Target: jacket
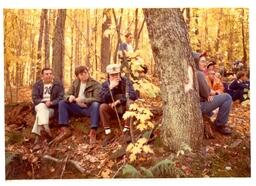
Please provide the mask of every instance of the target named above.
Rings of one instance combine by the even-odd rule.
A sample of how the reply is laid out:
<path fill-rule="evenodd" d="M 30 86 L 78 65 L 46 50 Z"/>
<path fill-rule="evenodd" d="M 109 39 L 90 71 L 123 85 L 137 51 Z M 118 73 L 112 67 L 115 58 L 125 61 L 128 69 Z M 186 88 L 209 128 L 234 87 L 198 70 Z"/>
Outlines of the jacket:
<path fill-rule="evenodd" d="M 54 80 L 53 83 L 51 91 L 50 100 L 52 103 L 52 107 L 56 106 L 61 99 L 62 101 L 64 94 L 64 89 L 62 84 L 58 81 Z M 44 85 L 42 80 L 38 80 L 33 86 L 32 91 L 32 98 L 34 105 L 35 106 L 40 103 L 42 102 L 43 97 Z"/>
<path fill-rule="evenodd" d="M 114 100 L 115 101 L 119 99 L 121 103 L 125 105 L 127 100 L 126 97 L 125 93 L 126 87 L 126 83 L 128 83 L 128 89 L 129 99 L 134 100 L 138 99 L 138 96 L 132 85 L 131 81 L 124 77 L 121 77 L 121 81 L 120 81 L 118 86 L 115 87 L 111 90 Z M 100 94 L 101 98 L 104 103 L 112 103 L 112 100 L 109 87 L 109 80 L 107 80 L 102 84 L 102 88 Z"/>
<path fill-rule="evenodd" d="M 86 83 L 86 87 L 84 91 L 85 98 L 84 103 L 89 105 L 90 104 L 93 102 L 101 102 L 100 96 L 101 84 L 97 81 L 90 77 Z M 71 95 L 75 95 L 73 96 L 78 97 L 80 86 L 80 80 L 77 79 L 73 81 L 71 86 L 67 92 L 65 96 L 66 101 Z"/>

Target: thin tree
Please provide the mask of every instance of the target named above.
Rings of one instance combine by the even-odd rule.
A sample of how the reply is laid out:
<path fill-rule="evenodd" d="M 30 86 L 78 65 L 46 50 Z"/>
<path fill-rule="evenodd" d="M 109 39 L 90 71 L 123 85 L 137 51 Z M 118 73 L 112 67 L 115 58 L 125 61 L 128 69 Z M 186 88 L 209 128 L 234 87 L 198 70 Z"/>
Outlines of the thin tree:
<path fill-rule="evenodd" d="M 64 9 L 59 9 L 58 11 L 56 23 L 54 32 L 53 45 L 53 56 L 52 60 L 53 66 L 53 70 L 56 78 L 62 81 L 63 82 L 64 56 L 65 49 L 64 44 L 64 33 L 66 14 L 66 10 Z"/>

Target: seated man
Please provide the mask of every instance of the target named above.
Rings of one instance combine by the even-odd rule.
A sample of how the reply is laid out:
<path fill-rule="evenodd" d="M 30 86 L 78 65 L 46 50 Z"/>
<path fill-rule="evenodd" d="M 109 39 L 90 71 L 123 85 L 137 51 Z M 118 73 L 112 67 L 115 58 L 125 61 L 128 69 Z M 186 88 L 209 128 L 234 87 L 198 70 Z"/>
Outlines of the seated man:
<path fill-rule="evenodd" d="M 43 68 L 41 74 L 42 75 L 41 79 L 36 82 L 33 86 L 32 93 L 32 97 L 35 108 L 36 114 L 36 118 L 32 131 L 33 134 L 34 132 L 37 136 L 36 137 L 35 143 L 39 142 L 39 138 L 37 137 L 41 135 L 41 131 L 43 130 L 51 137 L 52 137 L 51 130 L 50 132 L 49 125 L 49 118 L 53 116 L 55 111 L 56 114 L 57 112 L 58 104 L 60 100 L 62 100 L 64 95 L 64 91 L 63 87 L 61 83 L 55 80 L 52 71 L 52 69 L 48 68 Z"/>
<path fill-rule="evenodd" d="M 225 135 L 228 135 L 232 133 L 231 129 L 227 126 L 228 116 L 229 118 L 229 113 L 231 109 L 232 99 L 230 95 L 225 93 L 217 95 L 215 95 L 211 94 L 210 88 L 207 83 L 206 81 L 204 72 L 206 68 L 206 59 L 205 54 L 195 53 L 193 53 L 194 60 L 196 65 L 197 71 L 196 70 L 197 75 L 199 88 L 200 104 L 202 113 L 204 116 L 207 115 L 217 108 L 219 108 L 219 111 L 216 118 L 214 122 L 216 129 L 221 133 Z"/>
<path fill-rule="evenodd" d="M 207 70 L 207 74 L 206 79 L 207 83 L 211 90 L 211 94 L 213 95 L 217 95 L 223 93 L 224 89 L 224 86 L 220 79 L 215 76 L 215 71 L 213 70 Z"/>
<path fill-rule="evenodd" d="M 105 81 L 102 85 L 102 89 L 100 93 L 103 103 L 100 107 L 100 118 L 104 128 L 106 136 L 103 142 L 103 146 L 105 146 L 110 143 L 113 139 L 113 135 L 110 128 L 109 123 L 110 119 L 114 117 L 122 116 L 126 110 L 126 104 L 128 100 L 127 101 L 126 94 L 126 87 L 128 87 L 128 91 L 129 99 L 133 100 L 133 101 L 137 99 L 138 97 L 135 91 L 131 82 L 131 81 L 124 77 L 121 77 L 120 72 L 120 65 L 116 64 L 111 64 L 107 66 L 106 71 L 108 74 L 108 80 Z M 129 125 L 126 121 L 123 131 L 125 135 L 125 138 L 126 142 L 130 142 Z M 115 107 L 116 109 L 118 113 L 115 112 Z"/>
<path fill-rule="evenodd" d="M 78 79 L 74 80 L 70 88 L 65 97 L 65 100 L 62 100 L 59 104 L 59 124 L 61 127 L 61 134 L 54 139 L 53 143 L 59 142 L 65 138 L 71 136 L 71 131 L 69 127 L 69 119 L 71 115 L 82 117 L 87 116 L 85 117 L 90 117 L 91 121 L 90 140 L 90 144 L 96 143 L 96 130 L 99 125 L 99 114 L 100 98 L 99 94 L 101 89 L 100 83 L 90 77 L 87 67 L 83 66 L 80 66 L 75 69 L 75 74 Z"/>
<path fill-rule="evenodd" d="M 245 72 L 241 71 L 236 74 L 237 78 L 231 82 L 231 83 L 228 88 L 228 92 L 231 96 L 233 101 L 239 100 L 240 103 L 246 99 L 244 99 L 245 89 L 249 89 L 249 85 L 247 76 Z"/>

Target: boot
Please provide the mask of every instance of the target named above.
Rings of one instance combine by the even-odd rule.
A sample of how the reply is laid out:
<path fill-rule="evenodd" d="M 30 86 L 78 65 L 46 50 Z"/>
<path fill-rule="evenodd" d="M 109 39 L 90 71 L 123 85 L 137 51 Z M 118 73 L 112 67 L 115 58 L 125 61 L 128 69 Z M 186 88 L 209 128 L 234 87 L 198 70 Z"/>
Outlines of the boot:
<path fill-rule="evenodd" d="M 96 143 L 96 130 L 95 129 L 91 129 L 90 132 L 89 136 L 90 138 L 90 145 L 92 145 Z"/>
<path fill-rule="evenodd" d="M 72 134 L 71 129 L 68 127 L 61 127 L 60 131 L 61 131 L 59 135 L 50 142 L 49 145 L 58 143 L 71 136 Z"/>
<path fill-rule="evenodd" d="M 104 147 L 111 143 L 113 140 L 114 142 L 114 137 L 115 137 L 113 133 L 112 132 L 110 133 L 104 136 L 106 137 L 104 138 L 102 146 Z"/>

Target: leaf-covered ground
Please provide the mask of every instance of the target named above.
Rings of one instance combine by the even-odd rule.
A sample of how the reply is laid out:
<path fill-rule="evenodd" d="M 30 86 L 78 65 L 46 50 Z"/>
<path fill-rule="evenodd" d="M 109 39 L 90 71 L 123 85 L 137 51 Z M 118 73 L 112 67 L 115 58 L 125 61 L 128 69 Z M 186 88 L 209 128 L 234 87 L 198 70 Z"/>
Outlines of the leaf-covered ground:
<path fill-rule="evenodd" d="M 34 117 L 31 112 L 31 105 L 26 103 L 13 106 L 6 106 L 5 113 L 5 127 L 6 175 L 6 179 L 30 179 L 34 178 L 38 179 L 51 178 L 101 178 L 124 177 L 138 177 L 134 172 L 138 170 L 148 173 L 146 177 L 154 176 L 159 177 L 168 177 L 168 174 L 162 175 L 158 172 L 157 176 L 147 170 L 155 170 L 153 166 L 162 160 L 170 160 L 177 171 L 173 177 L 250 177 L 250 112 L 250 106 L 234 103 L 230 116 L 229 123 L 233 130 L 232 136 L 223 136 L 214 130 L 214 139 L 205 139 L 202 147 L 196 152 L 190 152 L 185 150 L 178 153 L 174 153 L 166 149 L 162 144 L 160 138 L 160 131 L 161 115 L 156 115 L 152 121 L 159 126 L 153 133 L 153 137 L 148 141 L 155 154 L 140 154 L 134 163 L 130 163 L 127 155 L 121 156 L 124 152 L 120 137 L 121 135 L 118 124 L 114 121 L 112 123 L 114 127 L 115 139 L 113 143 L 103 148 L 101 144 L 105 133 L 101 127 L 97 132 L 97 144 L 93 146 L 89 146 L 89 120 L 85 118 L 76 119 L 72 119 L 72 136 L 59 144 L 54 146 L 48 146 L 46 142 L 42 143 L 42 148 L 34 152 L 32 151 L 34 139 L 31 129 L 34 121 Z M 58 126 L 55 121 L 51 121 L 53 134 L 57 135 L 59 131 Z M 48 157 L 56 158 L 61 161 L 55 162 Z M 70 163 L 69 159 L 75 161 L 75 164 Z M 133 168 L 133 174 L 129 172 Z M 127 164 L 133 165 L 128 168 Z M 139 177 L 143 177 L 141 173 Z M 78 165 L 78 169 L 75 165 Z"/>

